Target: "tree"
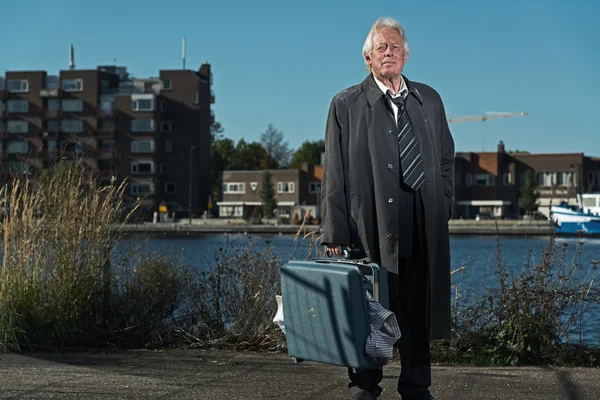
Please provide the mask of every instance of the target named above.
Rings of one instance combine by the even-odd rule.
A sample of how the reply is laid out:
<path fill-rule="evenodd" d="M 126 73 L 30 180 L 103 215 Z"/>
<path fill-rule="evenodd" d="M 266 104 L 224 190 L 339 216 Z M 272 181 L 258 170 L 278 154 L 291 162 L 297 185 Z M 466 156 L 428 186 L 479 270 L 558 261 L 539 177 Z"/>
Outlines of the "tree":
<path fill-rule="evenodd" d="M 277 201 L 275 198 L 275 193 L 274 186 L 271 180 L 272 174 L 266 169 L 263 174 L 263 179 L 261 191 L 260 193 L 262 202 L 263 212 L 263 216 L 266 218 L 272 218 L 275 210 L 277 206 Z"/>
<path fill-rule="evenodd" d="M 220 171 L 226 170 L 230 165 L 235 152 L 235 146 L 233 141 L 228 138 L 220 138 L 213 142 L 211 149 L 212 158 L 211 163 L 211 185 L 213 196 L 219 192 L 219 185 L 218 178 Z"/>
<path fill-rule="evenodd" d="M 530 215 L 538 209 L 538 205 L 537 201 L 539 198 L 539 194 L 537 191 L 537 185 L 535 181 L 535 177 L 533 172 L 530 168 L 526 172 L 525 181 L 525 185 L 522 186 L 520 190 L 521 192 L 520 203 L 521 201 L 521 207 L 525 210 L 528 215 Z"/>
<path fill-rule="evenodd" d="M 293 153 L 290 165 L 292 168 L 299 169 L 304 161 L 308 163 L 308 164 L 317 165 L 321 164 L 321 155 L 325 150 L 325 144 L 324 140 L 314 141 L 315 142 L 306 141 Z"/>
<path fill-rule="evenodd" d="M 281 167 L 287 167 L 289 164 L 289 160 L 292 152 L 289 148 L 288 142 L 284 140 L 283 132 L 278 130 L 271 124 L 269 124 L 266 131 L 262 133 L 260 139 L 262 146 L 270 157 L 267 161 L 265 168 L 271 169 Z"/>
<path fill-rule="evenodd" d="M 227 168 L 231 170 L 253 170 L 266 169 L 268 165 L 272 165 L 273 164 L 271 159 L 264 148 L 257 142 L 253 142 L 249 144 L 243 139 L 240 139 L 235 148 L 230 163 Z"/>

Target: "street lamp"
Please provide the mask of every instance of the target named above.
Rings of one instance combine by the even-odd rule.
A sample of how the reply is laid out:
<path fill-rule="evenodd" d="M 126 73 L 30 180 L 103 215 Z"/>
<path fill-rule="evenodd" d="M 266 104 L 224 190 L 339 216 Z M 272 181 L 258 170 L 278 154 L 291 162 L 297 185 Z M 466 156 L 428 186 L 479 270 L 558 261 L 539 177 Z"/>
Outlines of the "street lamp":
<path fill-rule="evenodd" d="M 194 150 L 199 146 L 195 145 L 190 148 L 189 174 L 189 190 L 188 209 L 188 213 L 189 223 L 191 226 L 192 222 L 192 188 L 193 182 L 192 184 L 193 166 L 193 154 Z"/>

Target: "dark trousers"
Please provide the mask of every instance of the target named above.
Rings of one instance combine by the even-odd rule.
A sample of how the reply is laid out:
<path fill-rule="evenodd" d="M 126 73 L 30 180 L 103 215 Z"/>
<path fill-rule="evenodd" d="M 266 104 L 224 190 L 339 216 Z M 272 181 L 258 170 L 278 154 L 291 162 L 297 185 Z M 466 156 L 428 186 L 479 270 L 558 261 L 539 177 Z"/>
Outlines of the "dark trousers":
<path fill-rule="evenodd" d="M 401 357 L 401 371 L 398 383 L 398 392 L 405 398 L 416 397 L 428 393 L 431 381 L 429 333 L 426 318 L 427 314 L 426 305 L 427 282 L 428 278 L 425 251 L 425 240 L 421 198 L 417 195 L 414 202 L 414 207 L 412 253 L 411 257 L 399 259 L 398 274 L 388 273 L 388 280 L 391 310 L 395 313 L 401 332 L 401 339 L 396 343 Z M 380 383 L 383 377 L 383 369 L 370 369 L 354 373 L 349 369 L 350 386 L 357 386 L 378 396 L 381 391 Z"/>

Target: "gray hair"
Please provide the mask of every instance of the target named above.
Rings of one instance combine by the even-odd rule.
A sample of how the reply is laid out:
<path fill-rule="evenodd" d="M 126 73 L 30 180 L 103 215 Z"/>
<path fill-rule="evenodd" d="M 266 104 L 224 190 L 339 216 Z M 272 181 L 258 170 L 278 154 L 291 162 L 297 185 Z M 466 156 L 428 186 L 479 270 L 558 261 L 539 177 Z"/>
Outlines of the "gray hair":
<path fill-rule="evenodd" d="M 390 17 L 380 17 L 375 21 L 370 30 L 367 36 L 363 46 L 363 57 L 365 60 L 366 67 L 370 74 L 371 71 L 371 66 L 367 63 L 366 56 L 368 55 L 370 56 L 373 49 L 373 41 L 375 34 L 384 28 L 390 28 L 395 29 L 398 33 L 403 43 L 403 52 L 405 57 L 408 57 L 409 53 L 409 49 L 404 29 L 400 23 L 394 19 Z"/>

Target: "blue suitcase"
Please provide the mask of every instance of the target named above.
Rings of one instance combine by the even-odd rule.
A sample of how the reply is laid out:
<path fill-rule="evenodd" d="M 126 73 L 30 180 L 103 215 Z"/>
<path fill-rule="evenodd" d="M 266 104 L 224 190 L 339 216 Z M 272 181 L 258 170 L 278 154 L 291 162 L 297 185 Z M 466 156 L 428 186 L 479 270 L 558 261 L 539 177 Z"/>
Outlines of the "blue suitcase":
<path fill-rule="evenodd" d="M 360 369 L 375 366 L 377 362 L 365 353 L 365 345 L 370 332 L 367 310 L 367 298 L 365 290 L 372 287 L 371 296 L 385 308 L 389 310 L 389 302 L 387 270 L 374 263 L 356 260 L 326 258 L 321 259 L 290 261 L 281 267 L 281 283 L 282 303 L 288 354 L 297 362 L 306 360 Z M 365 276 L 371 283 L 365 282 Z"/>

